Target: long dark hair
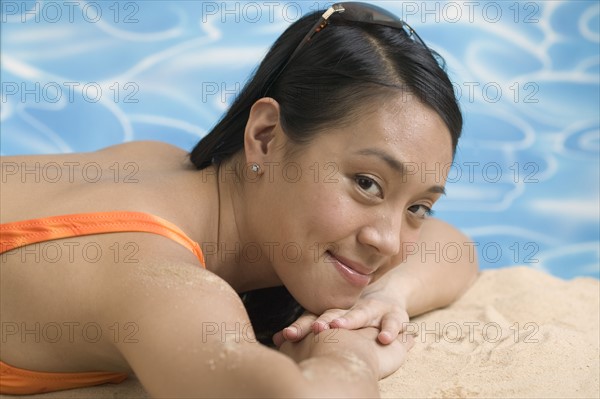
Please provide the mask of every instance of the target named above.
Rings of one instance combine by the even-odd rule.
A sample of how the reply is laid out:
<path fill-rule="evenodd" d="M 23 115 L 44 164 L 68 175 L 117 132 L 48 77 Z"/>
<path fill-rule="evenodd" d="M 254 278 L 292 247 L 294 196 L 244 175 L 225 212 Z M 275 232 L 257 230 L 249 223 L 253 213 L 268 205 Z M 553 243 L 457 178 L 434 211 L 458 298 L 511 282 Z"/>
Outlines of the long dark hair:
<path fill-rule="evenodd" d="M 450 131 L 454 152 L 462 129 L 462 116 L 442 59 L 438 54 L 410 38 L 398 29 L 374 24 L 349 22 L 333 14 L 328 26 L 314 36 L 309 44 L 305 45 L 290 63 L 283 69 L 291 54 L 309 30 L 321 16 L 322 12 L 312 12 L 294 23 L 279 37 L 227 112 L 211 131 L 195 146 L 190 155 L 191 162 L 200 170 L 212 165 L 218 165 L 243 149 L 245 127 L 253 104 L 262 97 L 273 97 L 280 105 L 280 119 L 283 130 L 291 141 L 299 144 L 309 142 L 312 137 L 328 128 L 339 127 L 349 122 L 354 110 L 375 100 L 381 101 L 400 93 L 417 98 L 425 105 L 437 112 Z M 258 339 L 264 343 L 270 343 L 271 335 L 291 322 L 302 313 L 302 309 L 284 286 L 241 293 Z"/>

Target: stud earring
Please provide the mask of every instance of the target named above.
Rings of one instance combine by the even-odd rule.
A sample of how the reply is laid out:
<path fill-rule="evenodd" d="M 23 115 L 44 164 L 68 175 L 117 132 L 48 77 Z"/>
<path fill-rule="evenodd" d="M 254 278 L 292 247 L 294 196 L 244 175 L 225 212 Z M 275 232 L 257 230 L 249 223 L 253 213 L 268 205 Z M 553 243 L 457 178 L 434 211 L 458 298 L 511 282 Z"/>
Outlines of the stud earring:
<path fill-rule="evenodd" d="M 260 170 L 260 166 L 258 164 L 254 163 L 251 165 L 251 169 L 254 173 L 258 173 Z"/>

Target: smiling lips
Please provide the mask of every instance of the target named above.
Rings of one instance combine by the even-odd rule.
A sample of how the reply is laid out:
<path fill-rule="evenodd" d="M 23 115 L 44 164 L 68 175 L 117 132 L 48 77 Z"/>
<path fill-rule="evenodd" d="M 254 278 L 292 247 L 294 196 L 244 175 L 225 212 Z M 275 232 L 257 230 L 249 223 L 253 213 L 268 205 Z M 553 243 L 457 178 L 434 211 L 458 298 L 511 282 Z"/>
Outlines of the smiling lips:
<path fill-rule="evenodd" d="M 369 273 L 364 273 L 368 270 L 365 266 L 355 263 L 339 256 L 335 255 L 328 251 L 327 254 L 331 260 L 335 267 L 346 280 L 353 285 L 360 288 L 363 288 L 367 286 L 371 280 L 372 276 L 372 271 Z"/>

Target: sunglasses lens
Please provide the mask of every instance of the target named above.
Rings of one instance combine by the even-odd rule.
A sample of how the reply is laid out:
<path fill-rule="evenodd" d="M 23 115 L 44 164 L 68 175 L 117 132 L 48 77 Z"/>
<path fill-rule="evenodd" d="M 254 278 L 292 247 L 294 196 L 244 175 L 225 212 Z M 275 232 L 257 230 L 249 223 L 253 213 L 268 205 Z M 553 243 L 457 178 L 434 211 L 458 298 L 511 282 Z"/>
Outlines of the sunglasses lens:
<path fill-rule="evenodd" d="M 390 24 L 390 26 L 395 26 L 400 27 L 402 23 L 395 15 L 382 8 L 370 4 L 362 3 L 343 3 L 343 7 L 345 10 L 341 15 L 346 19 L 358 22 L 385 24 Z"/>
<path fill-rule="evenodd" d="M 374 5 L 363 3 L 353 2 L 355 3 L 340 3 L 344 10 L 340 15 L 344 19 L 355 22 L 369 23 L 388 26 L 402 30 L 407 36 L 417 41 L 421 44 L 426 47 L 425 43 L 422 40 L 410 26 L 395 15 L 382 8 Z"/>

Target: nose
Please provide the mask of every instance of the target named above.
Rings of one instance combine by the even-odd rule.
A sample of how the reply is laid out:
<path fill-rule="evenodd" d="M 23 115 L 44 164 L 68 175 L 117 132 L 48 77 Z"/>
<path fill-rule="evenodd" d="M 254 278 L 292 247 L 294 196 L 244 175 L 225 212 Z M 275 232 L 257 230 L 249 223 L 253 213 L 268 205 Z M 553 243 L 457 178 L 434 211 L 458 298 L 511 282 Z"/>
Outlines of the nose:
<path fill-rule="evenodd" d="M 370 223 L 364 225 L 360 230 L 357 238 L 360 243 L 374 248 L 380 255 L 388 257 L 394 257 L 400 254 L 403 233 L 402 212 L 397 211 L 374 216 Z"/>

